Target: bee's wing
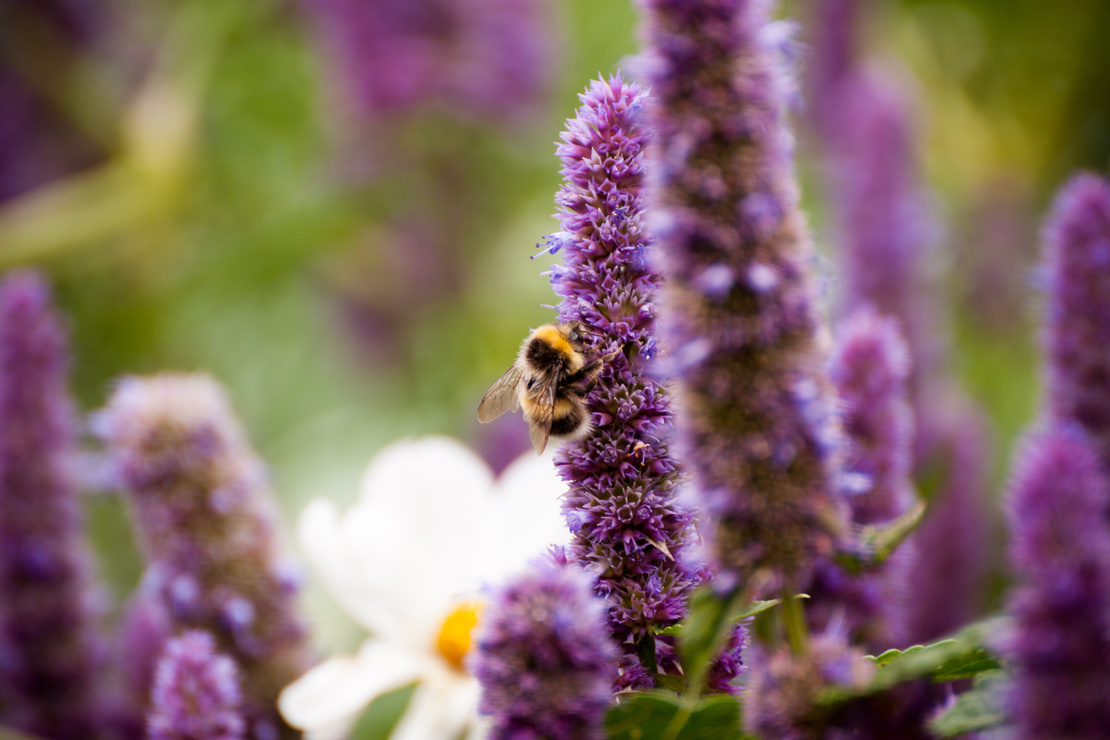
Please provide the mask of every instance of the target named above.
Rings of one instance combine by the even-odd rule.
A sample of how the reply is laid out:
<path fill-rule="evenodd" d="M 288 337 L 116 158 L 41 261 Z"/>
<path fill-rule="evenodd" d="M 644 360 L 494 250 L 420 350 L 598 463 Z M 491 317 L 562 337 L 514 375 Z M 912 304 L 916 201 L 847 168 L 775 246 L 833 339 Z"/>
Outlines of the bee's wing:
<path fill-rule="evenodd" d="M 543 454 L 549 436 L 553 418 L 555 398 L 559 380 L 557 375 L 548 375 L 537 381 L 536 386 L 529 391 L 529 395 L 536 405 L 535 413 L 529 416 L 529 432 L 531 441 L 538 454 Z"/>
<path fill-rule="evenodd" d="M 478 410 L 478 420 L 482 423 L 488 423 L 499 417 L 508 411 L 516 411 L 519 407 L 519 401 L 517 393 L 522 371 L 517 365 L 513 365 L 498 379 L 481 400 Z"/>

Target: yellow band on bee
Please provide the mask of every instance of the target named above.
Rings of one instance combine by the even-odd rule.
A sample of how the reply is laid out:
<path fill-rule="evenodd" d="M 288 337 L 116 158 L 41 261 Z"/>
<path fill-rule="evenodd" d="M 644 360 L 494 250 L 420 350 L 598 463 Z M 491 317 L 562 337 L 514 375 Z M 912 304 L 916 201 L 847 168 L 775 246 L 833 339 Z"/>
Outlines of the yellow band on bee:
<path fill-rule="evenodd" d="M 535 331 L 535 336 L 549 345 L 551 348 L 568 357 L 572 356 L 574 351 L 566 337 L 554 326 L 543 326 Z"/>

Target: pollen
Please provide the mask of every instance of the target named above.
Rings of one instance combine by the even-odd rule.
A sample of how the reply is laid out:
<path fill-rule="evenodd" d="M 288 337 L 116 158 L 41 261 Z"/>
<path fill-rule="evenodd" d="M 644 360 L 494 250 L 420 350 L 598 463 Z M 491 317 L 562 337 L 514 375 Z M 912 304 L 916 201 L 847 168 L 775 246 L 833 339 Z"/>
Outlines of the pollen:
<path fill-rule="evenodd" d="M 466 602 L 457 606 L 445 619 L 438 635 L 436 645 L 438 651 L 448 663 L 460 670 L 464 670 L 464 660 L 471 647 L 472 641 L 471 634 L 479 619 L 483 605 L 479 602 Z"/>

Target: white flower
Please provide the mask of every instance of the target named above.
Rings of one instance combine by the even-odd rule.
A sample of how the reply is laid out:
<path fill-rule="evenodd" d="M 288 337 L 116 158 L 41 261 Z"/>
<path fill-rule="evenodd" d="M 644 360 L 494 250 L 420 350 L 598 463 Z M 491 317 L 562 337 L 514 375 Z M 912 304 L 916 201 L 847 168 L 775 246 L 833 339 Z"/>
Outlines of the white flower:
<path fill-rule="evenodd" d="M 555 472 L 551 458 L 526 454 L 509 466 L 497 481 L 486 464 L 463 444 L 441 436 L 394 443 L 371 462 L 363 478 L 360 500 L 342 517 L 333 502 L 321 498 L 308 505 L 297 527 L 300 543 L 316 572 L 340 606 L 371 633 L 356 655 L 329 659 L 283 690 L 278 705 L 286 720 L 315 739 L 342 737 L 373 697 L 419 680 L 409 706 L 393 733 L 392 740 L 454 740 L 470 726 L 471 738 L 480 734 L 474 722 L 479 692 L 477 682 L 466 671 L 462 661 L 470 645 L 470 632 L 481 608 L 476 600 L 483 586 L 498 584 L 552 544 L 565 544 L 570 538 L 557 503 L 565 488 Z"/>

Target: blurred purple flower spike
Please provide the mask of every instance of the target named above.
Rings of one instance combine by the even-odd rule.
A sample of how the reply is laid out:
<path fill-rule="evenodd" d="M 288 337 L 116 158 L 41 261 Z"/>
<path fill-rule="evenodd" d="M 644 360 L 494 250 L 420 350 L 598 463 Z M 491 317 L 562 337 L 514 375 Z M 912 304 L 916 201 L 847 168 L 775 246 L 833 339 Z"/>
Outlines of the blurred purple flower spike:
<path fill-rule="evenodd" d="M 199 630 L 190 630 L 167 642 L 155 669 L 147 728 L 149 740 L 244 740 L 246 724 L 240 711 L 241 695 L 237 665 L 230 657 L 217 652 L 216 642 L 209 633 Z"/>
<path fill-rule="evenodd" d="M 761 593 L 807 585 L 815 559 L 831 553 L 839 533 L 835 455 L 840 445 L 829 384 L 824 374 L 810 274 L 811 250 L 791 164 L 793 140 L 786 126 L 784 78 L 778 35 L 769 31 L 769 4 L 758 0 L 713 0 L 699 3 L 645 0 L 648 78 L 652 86 L 651 117 L 656 137 L 651 164 L 652 236 L 658 240 L 659 270 L 666 278 L 662 306 L 665 343 L 680 363 L 678 426 L 686 460 L 716 530 L 707 533 L 722 574 Z"/>
<path fill-rule="evenodd" d="M 320 40 L 340 81 L 343 101 L 364 115 L 381 116 L 406 113 L 428 105 L 454 114 L 506 121 L 518 119 L 542 99 L 548 87 L 552 51 L 544 5 L 536 0 L 302 0 L 306 12 L 318 28 Z"/>
<path fill-rule="evenodd" d="M 867 487 L 849 498 L 852 522 L 858 525 L 884 524 L 907 512 L 917 500 L 912 480 L 913 420 L 907 397 L 906 382 L 910 364 L 908 351 L 894 319 L 880 316 L 871 309 L 861 309 L 841 323 L 829 369 L 843 408 L 842 422 L 847 445 L 845 468 Z M 907 601 L 907 578 L 916 554 L 912 539 L 900 546 L 879 572 L 852 577 L 831 562 L 822 562 L 807 613 L 816 630 L 821 631 L 839 614 L 853 642 L 880 650 L 904 642 Z"/>
<path fill-rule="evenodd" d="M 49 288 L 35 272 L 14 272 L 0 281 L 0 724 L 57 740 L 92 738 L 100 720 L 96 685 L 104 645 L 96 631 L 98 618 L 89 564 L 92 558 L 82 534 L 83 518 L 71 467 L 76 449 L 76 416 L 67 390 L 68 341 L 59 319 L 51 310 Z"/>
<path fill-rule="evenodd" d="M 309 658 L 306 631 L 294 609 L 295 588 L 277 551 L 272 494 L 267 488 L 263 464 L 254 453 L 220 386 L 208 376 L 166 374 L 146 378 L 128 377 L 120 382 L 107 407 L 94 418 L 95 430 L 106 440 L 121 487 L 128 493 L 140 542 L 149 564 L 157 568 L 160 597 L 175 626 L 203 628 L 218 638 L 220 649 L 232 656 L 243 670 L 244 710 L 253 735 L 277 730 L 279 720 L 275 705 L 279 691 L 308 668 Z"/>
<path fill-rule="evenodd" d="M 544 560 L 503 587 L 483 615 L 472 667 L 483 689 L 480 711 L 493 717 L 492 739 L 497 740 L 600 740 L 605 737 L 603 718 L 611 699 L 618 652 L 607 625 L 606 602 L 593 593 L 593 579 L 585 570 Z"/>
<path fill-rule="evenodd" d="M 1018 740 L 1043 740 L 1066 737 L 1077 740 L 1105 738 L 1110 722 L 1110 556 L 1110 528 L 1105 517 L 1110 500 L 1110 487 L 1099 461 L 1095 445 L 1077 427 L 1053 428 L 1029 435 L 1018 450 L 1007 503 L 1012 540 L 1011 558 L 1022 585 L 1010 596 L 1010 607 L 1016 620 L 1009 647 L 1016 671 L 1009 701 Z"/>
<path fill-rule="evenodd" d="M 1048 360 L 1047 392 L 1049 412 L 1056 421 L 1077 423 L 1089 436 L 1099 455 L 1104 469 L 1110 471 L 1110 355 L 1106 352 L 1110 344 L 1110 183 L 1095 174 L 1084 173 L 1076 176 L 1062 188 L 1056 199 L 1045 229 L 1045 259 L 1048 272 L 1048 303 L 1045 341 Z"/>

